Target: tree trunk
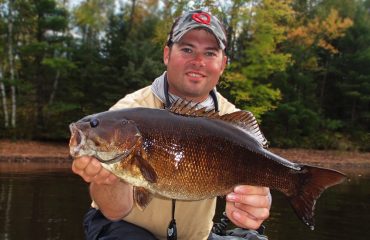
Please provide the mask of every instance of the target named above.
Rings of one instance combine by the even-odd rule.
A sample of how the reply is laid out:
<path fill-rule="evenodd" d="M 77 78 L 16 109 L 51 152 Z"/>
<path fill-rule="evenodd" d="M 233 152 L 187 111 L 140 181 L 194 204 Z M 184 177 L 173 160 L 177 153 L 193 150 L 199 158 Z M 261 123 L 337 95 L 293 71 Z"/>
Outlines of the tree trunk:
<path fill-rule="evenodd" d="M 329 64 L 329 60 L 326 60 L 325 65 L 324 75 L 321 84 L 320 92 L 319 103 L 320 111 L 322 111 L 324 107 L 323 108 L 324 102 L 325 92 L 326 90 L 327 80 Z"/>
<path fill-rule="evenodd" d="M 17 107 L 16 102 L 16 88 L 14 84 L 15 80 L 14 60 L 13 51 L 13 18 L 12 14 L 13 8 L 12 3 L 13 5 L 13 0 L 9 0 L 8 13 L 9 13 L 8 18 L 8 52 L 9 60 L 10 80 L 11 96 L 12 104 L 11 125 L 14 129 L 16 126 L 16 111 Z"/>
<path fill-rule="evenodd" d="M 9 118 L 8 114 L 7 101 L 5 87 L 3 80 L 3 72 L 0 64 L 0 94 L 2 101 L 4 117 L 4 124 L 5 128 L 8 128 L 9 126 Z"/>
<path fill-rule="evenodd" d="M 351 123 L 355 123 L 356 117 L 356 111 L 357 103 L 356 99 L 353 99 L 351 113 Z"/>
<path fill-rule="evenodd" d="M 52 92 L 51 92 L 48 104 L 49 106 L 53 103 L 55 96 L 58 86 L 60 75 L 60 70 L 57 70 L 57 72 L 54 80 Z"/>
<path fill-rule="evenodd" d="M 133 0 L 131 1 L 132 3 L 130 15 L 128 30 L 128 34 L 130 34 L 132 28 L 134 23 L 135 12 L 136 6 L 136 0 Z"/>
<path fill-rule="evenodd" d="M 240 7 L 240 2 L 238 1 L 234 1 L 230 11 L 230 21 L 228 25 L 227 34 L 228 34 L 227 38 L 228 44 L 228 49 L 226 50 L 229 50 L 228 55 L 230 59 L 230 60 L 234 60 L 235 54 L 234 49 L 235 51 L 235 43 L 237 27 L 236 20 L 238 16 L 238 10 Z"/>

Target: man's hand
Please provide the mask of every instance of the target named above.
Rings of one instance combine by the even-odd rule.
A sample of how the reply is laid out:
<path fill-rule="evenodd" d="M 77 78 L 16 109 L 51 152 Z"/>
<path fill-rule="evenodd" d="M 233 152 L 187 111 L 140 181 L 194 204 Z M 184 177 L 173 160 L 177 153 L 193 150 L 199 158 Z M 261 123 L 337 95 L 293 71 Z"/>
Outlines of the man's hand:
<path fill-rule="evenodd" d="M 121 219 L 129 213 L 133 206 L 133 187 L 130 185 L 120 180 L 120 179 L 104 168 L 98 160 L 92 157 L 85 156 L 74 159 L 72 166 L 72 171 L 82 177 L 85 181 L 90 183 L 90 193 L 92 198 L 106 218 L 107 218 L 113 221 Z"/>
<path fill-rule="evenodd" d="M 227 195 L 226 200 L 227 200 L 226 207 L 226 213 L 229 219 L 237 226 L 242 228 L 253 229 L 258 229 L 262 222 L 268 218 L 271 205 L 271 197 L 270 193 L 269 188 L 244 185 L 241 185 L 234 188 L 234 191 Z"/>
<path fill-rule="evenodd" d="M 98 160 L 92 157 L 84 156 L 74 159 L 74 160 L 72 164 L 72 171 L 77 174 L 81 176 L 85 181 L 90 183 L 92 182 L 98 184 L 113 184 L 118 182 L 119 180 L 117 177 L 107 170 L 103 168 Z"/>

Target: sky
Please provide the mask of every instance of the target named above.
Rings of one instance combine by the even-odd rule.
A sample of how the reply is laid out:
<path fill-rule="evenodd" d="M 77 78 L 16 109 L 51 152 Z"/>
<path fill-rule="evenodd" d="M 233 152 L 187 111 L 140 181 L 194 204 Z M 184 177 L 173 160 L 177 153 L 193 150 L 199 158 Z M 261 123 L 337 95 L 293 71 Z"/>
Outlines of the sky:
<path fill-rule="evenodd" d="M 70 0 L 69 2 L 71 7 L 77 6 L 81 1 L 82 3 L 82 0 Z"/>

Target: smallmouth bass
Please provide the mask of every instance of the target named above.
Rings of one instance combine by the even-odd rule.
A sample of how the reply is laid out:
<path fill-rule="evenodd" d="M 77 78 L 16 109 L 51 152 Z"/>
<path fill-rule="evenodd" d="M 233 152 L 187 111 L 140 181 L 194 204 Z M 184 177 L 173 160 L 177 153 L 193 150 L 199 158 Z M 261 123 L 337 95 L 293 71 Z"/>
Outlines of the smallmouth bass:
<path fill-rule="evenodd" d="M 267 142 L 260 130 L 256 120 L 250 112 L 240 111 L 223 115 L 203 109 L 196 109 L 196 105 L 183 101 L 178 101 L 169 109 L 131 108 L 94 114 L 83 118 L 75 123 L 71 123 L 70 153 L 72 157 L 92 156 L 98 159 L 104 167 L 123 180 L 134 186 L 134 199 L 136 204 L 140 209 L 144 209 L 150 201 L 153 195 L 158 195 L 166 198 L 184 200 L 198 200 L 225 195 L 233 190 L 236 185 L 248 185 L 265 186 L 279 191 L 288 197 L 289 202 L 300 219 L 313 230 L 314 226 L 314 210 L 316 201 L 324 190 L 329 187 L 340 183 L 346 179 L 345 175 L 334 170 L 294 163 L 266 150 Z"/>

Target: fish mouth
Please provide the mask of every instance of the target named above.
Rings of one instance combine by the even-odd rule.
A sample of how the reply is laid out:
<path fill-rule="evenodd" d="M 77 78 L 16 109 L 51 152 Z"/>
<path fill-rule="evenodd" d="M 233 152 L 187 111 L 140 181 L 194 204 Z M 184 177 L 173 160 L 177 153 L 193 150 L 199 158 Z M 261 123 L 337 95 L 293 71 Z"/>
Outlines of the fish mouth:
<path fill-rule="evenodd" d="M 97 154 L 96 154 L 92 156 L 96 158 L 96 159 L 102 163 L 109 164 L 113 164 L 119 162 L 124 158 L 125 158 L 130 155 L 135 147 L 135 146 L 130 149 L 122 153 L 117 155 L 117 156 L 107 160 L 105 160 L 99 157 Z"/>
<path fill-rule="evenodd" d="M 69 126 L 71 133 L 71 137 L 69 143 L 70 151 L 70 155 L 73 157 L 78 157 L 84 154 L 79 154 L 82 152 L 86 152 L 84 148 L 87 142 L 87 139 L 83 132 L 77 127 L 75 123 L 71 123 Z M 99 154 L 95 150 L 93 155 L 91 152 L 87 155 L 91 156 L 97 159 L 99 162 L 109 164 L 117 163 L 118 162 L 130 155 L 134 150 L 136 146 L 135 144 L 133 147 L 125 151 L 110 159 L 104 159 L 97 155 Z"/>
<path fill-rule="evenodd" d="M 69 126 L 70 131 L 71 133 L 71 137 L 69 143 L 70 151 L 70 155 L 73 157 L 77 157 L 82 148 L 85 144 L 86 142 L 86 138 L 82 131 L 77 127 L 75 123 L 71 123 Z"/>

